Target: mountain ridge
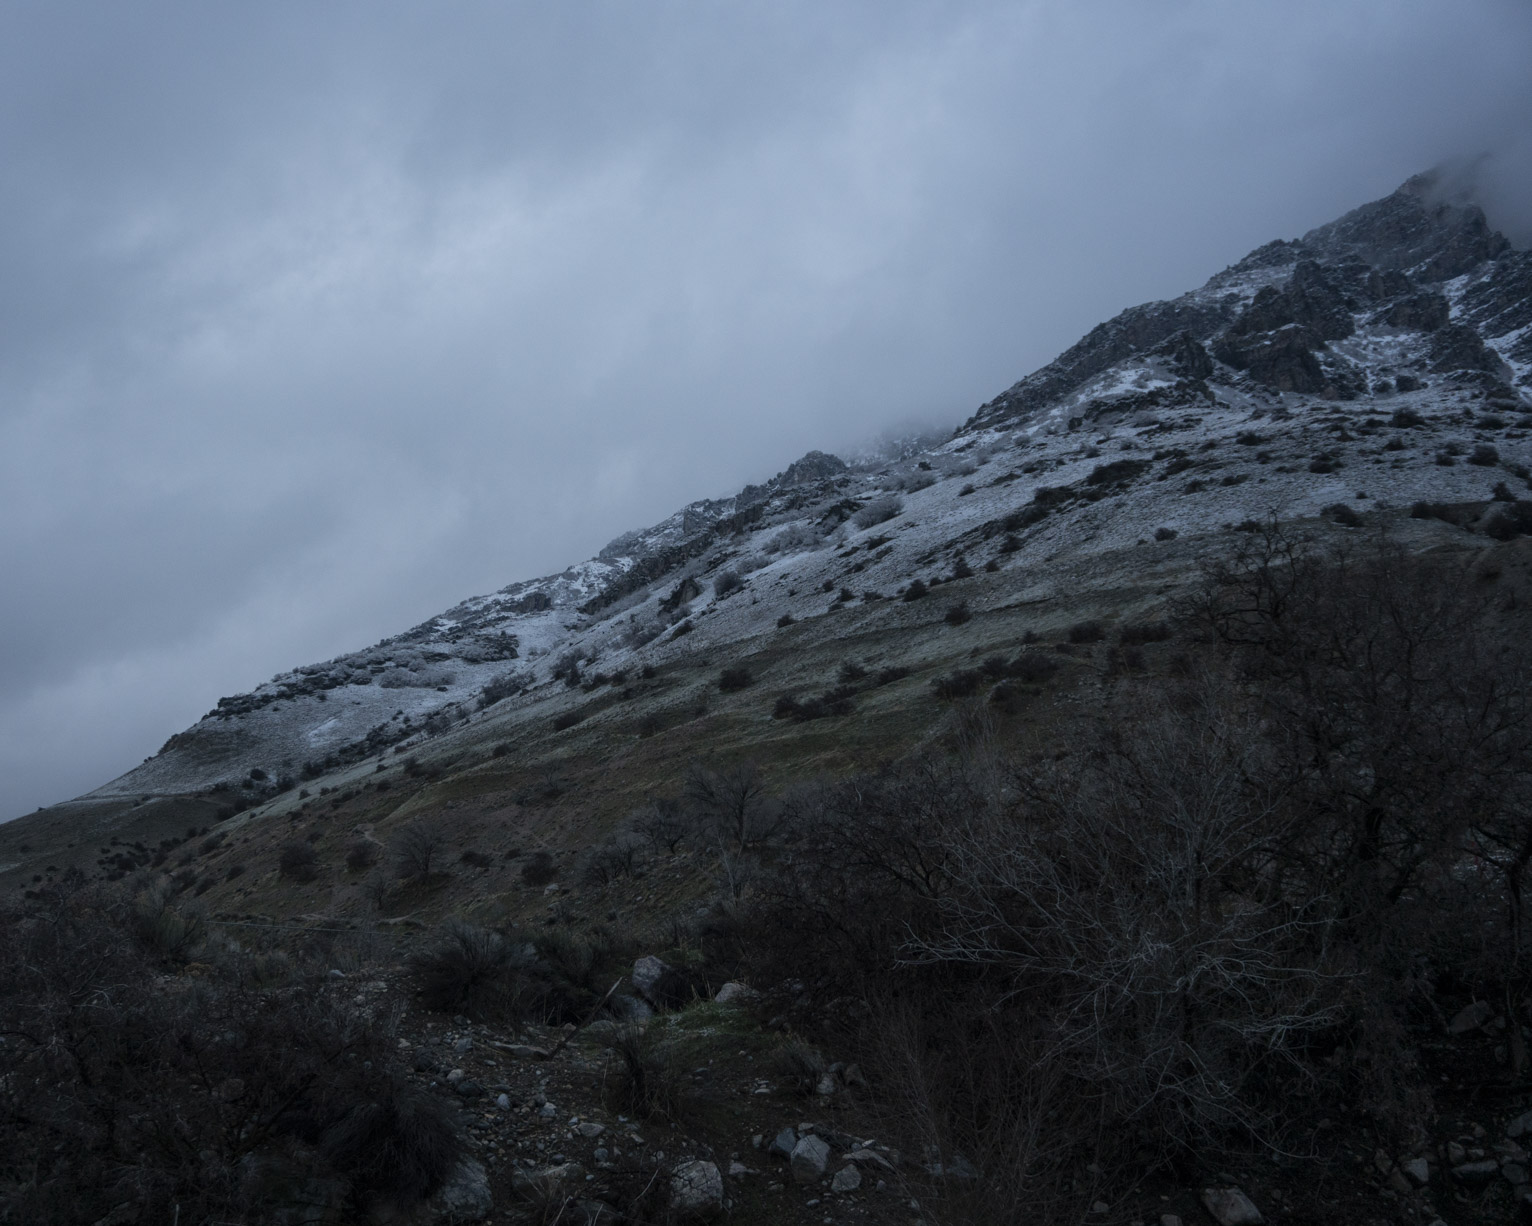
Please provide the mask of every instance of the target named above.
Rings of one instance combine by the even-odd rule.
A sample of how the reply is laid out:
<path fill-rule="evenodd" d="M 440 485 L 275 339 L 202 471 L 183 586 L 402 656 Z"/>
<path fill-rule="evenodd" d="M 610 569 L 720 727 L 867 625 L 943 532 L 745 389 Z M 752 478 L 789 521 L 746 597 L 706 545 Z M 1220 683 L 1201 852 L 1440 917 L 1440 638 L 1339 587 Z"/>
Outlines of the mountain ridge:
<path fill-rule="evenodd" d="M 946 440 L 899 459 L 853 463 L 813 450 L 772 478 L 728 498 L 696 500 L 656 524 L 619 535 L 589 560 L 473 598 L 371 647 L 285 672 L 245 694 L 228 697 L 144 763 L 86 795 L 98 799 L 219 790 L 257 803 L 365 757 L 418 745 L 475 719 L 541 708 L 583 670 L 619 671 L 772 632 L 782 621 L 824 615 L 825 597 L 839 588 L 838 605 L 898 597 L 922 571 L 972 561 L 1026 567 L 1210 532 L 1274 511 L 1309 518 L 1334 505 L 1397 510 L 1401 501 L 1488 502 L 1489 472 L 1524 483 L 1532 409 L 1532 253 L 1515 250 L 1474 205 L 1442 200 L 1440 176 L 1429 173 L 1296 239 L 1266 243 L 1179 298 L 1130 307 L 982 406 Z M 1490 431 L 1475 428 L 1474 414 L 1530 415 Z M 1494 461 L 1468 463 L 1468 435 L 1494 450 Z M 1385 428 L 1408 443 L 1392 452 L 1372 446 Z M 1381 466 L 1385 485 L 1358 491 L 1361 474 Z"/>

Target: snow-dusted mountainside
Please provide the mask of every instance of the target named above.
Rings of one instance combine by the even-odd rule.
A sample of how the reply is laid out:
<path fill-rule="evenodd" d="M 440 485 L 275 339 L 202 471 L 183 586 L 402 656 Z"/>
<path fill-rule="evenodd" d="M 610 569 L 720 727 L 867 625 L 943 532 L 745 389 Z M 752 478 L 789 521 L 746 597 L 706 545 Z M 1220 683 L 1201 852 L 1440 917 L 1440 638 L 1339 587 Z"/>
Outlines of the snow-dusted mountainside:
<path fill-rule="evenodd" d="M 590 561 L 465 602 L 369 649 L 287 673 L 219 705 L 142 765 L 90 795 L 97 798 L 236 787 L 255 797 L 392 747 L 422 742 L 486 711 L 533 708 L 570 688 L 571 674 L 618 676 L 705 647 L 772 633 L 780 625 L 900 596 L 914 580 L 1051 565 L 1123 548 L 1147 550 L 1270 515 L 1354 522 L 1358 515 L 1425 504 L 1500 503 L 1496 532 L 1532 529 L 1514 501 L 1527 494 L 1532 436 L 1532 253 L 1512 249 L 1475 207 L 1441 200 L 1429 174 L 1292 242 L 1271 242 L 1180 298 L 1129 309 L 987 404 L 947 441 L 888 460 L 847 463 L 818 451 L 730 499 L 693 503 L 657 525 L 620 536 Z"/>

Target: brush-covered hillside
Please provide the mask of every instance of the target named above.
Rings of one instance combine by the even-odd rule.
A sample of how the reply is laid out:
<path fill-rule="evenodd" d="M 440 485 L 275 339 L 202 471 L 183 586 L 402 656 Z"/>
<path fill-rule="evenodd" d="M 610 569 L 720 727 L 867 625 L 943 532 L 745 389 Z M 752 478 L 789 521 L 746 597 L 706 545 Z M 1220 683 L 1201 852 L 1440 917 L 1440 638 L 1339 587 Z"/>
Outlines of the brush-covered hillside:
<path fill-rule="evenodd" d="M 1532 258 L 1428 174 L 1299 238 L 1262 246 L 1181 298 L 1130 308 L 983 406 L 954 434 L 849 462 L 817 451 L 731 498 L 697 502 L 556 575 L 510 584 L 379 643 L 230 696 L 119 780 L 0 828 L 0 887 L 12 900 L 0 1045 L 6 1136 L 0 1211 L 121 1226 L 194 1208 L 204 1221 L 877 1222 L 1496 1222 L 1532 1212 L 1524 874 L 1532 854 Z"/>

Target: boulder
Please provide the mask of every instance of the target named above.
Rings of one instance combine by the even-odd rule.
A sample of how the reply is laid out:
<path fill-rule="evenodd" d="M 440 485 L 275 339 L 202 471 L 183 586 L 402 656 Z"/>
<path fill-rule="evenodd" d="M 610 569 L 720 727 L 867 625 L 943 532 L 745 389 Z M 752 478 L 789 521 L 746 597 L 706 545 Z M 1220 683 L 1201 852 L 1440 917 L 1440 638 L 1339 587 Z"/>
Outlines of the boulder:
<path fill-rule="evenodd" d="M 493 1212 L 493 1199 L 485 1169 L 476 1159 L 464 1158 L 428 1202 L 428 1210 L 447 1223 L 463 1223 L 483 1221 Z"/>
<path fill-rule="evenodd" d="M 745 985 L 734 981 L 730 981 L 721 986 L 713 999 L 719 1004 L 744 1003 L 759 997 L 759 993 Z"/>
<path fill-rule="evenodd" d="M 815 1182 L 825 1174 L 831 1152 L 828 1144 L 817 1136 L 807 1135 L 798 1140 L 789 1157 L 791 1170 L 795 1181 L 802 1184 Z"/>
<path fill-rule="evenodd" d="M 1239 1187 L 1205 1188 L 1200 1195 L 1203 1205 L 1221 1226 L 1258 1226 L 1266 1219 Z"/>
<path fill-rule="evenodd" d="M 724 1206 L 724 1191 L 723 1178 L 716 1164 L 703 1160 L 693 1160 L 681 1164 L 675 1168 L 670 1181 L 670 1209 L 675 1218 L 682 1220 L 711 1218 L 721 1213 Z"/>
<path fill-rule="evenodd" d="M 651 954 L 640 958 L 635 961 L 630 978 L 636 992 L 642 997 L 652 1003 L 652 993 L 663 977 L 673 969 L 661 959 Z"/>
<path fill-rule="evenodd" d="M 768 1152 L 789 1160 L 799 1140 L 797 1131 L 791 1127 L 785 1127 L 777 1134 L 768 1147 Z"/>
<path fill-rule="evenodd" d="M 1469 1187 L 1482 1187 L 1493 1181 L 1500 1173 L 1499 1163 L 1492 1159 L 1486 1159 L 1461 1163 L 1452 1168 L 1453 1178 L 1462 1185 Z"/>
<path fill-rule="evenodd" d="M 846 1193 L 854 1191 L 860 1188 L 862 1183 L 862 1176 L 858 1167 L 854 1164 L 848 1164 L 835 1174 L 830 1185 L 831 1191 L 837 1193 Z"/>
<path fill-rule="evenodd" d="M 1493 1007 L 1486 1001 L 1476 1001 L 1457 1012 L 1448 1024 L 1448 1032 L 1453 1035 L 1462 1035 L 1478 1029 L 1490 1021 L 1493 1015 Z"/>

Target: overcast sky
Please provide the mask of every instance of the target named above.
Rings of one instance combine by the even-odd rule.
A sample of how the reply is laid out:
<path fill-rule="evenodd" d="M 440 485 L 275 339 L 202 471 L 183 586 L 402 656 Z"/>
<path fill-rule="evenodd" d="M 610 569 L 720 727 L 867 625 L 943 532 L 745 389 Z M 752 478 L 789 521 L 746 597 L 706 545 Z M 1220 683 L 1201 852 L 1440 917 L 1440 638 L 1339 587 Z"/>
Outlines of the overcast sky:
<path fill-rule="evenodd" d="M 0 3 L 0 818 L 73 796 L 125 771 L 216 703 L 287 668 L 361 647 L 474 595 L 587 558 L 616 534 L 776 472 L 809 448 L 849 449 L 903 423 L 953 424 L 1123 306 L 1188 290 L 1265 240 L 1297 236 L 1444 158 L 1487 152 L 1491 218 L 1526 246 L 1532 226 L 1532 4 L 1483 0 L 1142 0 L 1023 3 L 644 0 L 387 4 L 28 3 Z"/>

